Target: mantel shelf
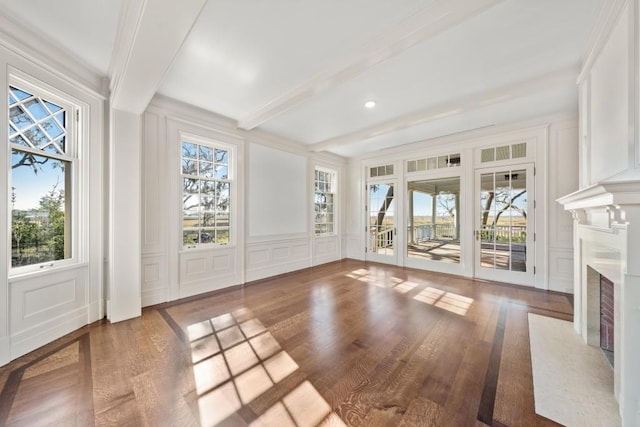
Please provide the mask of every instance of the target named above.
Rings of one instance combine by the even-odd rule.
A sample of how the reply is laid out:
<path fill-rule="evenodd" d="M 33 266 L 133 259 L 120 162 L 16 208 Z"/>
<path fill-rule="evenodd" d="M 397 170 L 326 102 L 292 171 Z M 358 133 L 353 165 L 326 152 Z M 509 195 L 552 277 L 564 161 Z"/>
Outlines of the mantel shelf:
<path fill-rule="evenodd" d="M 629 181 L 615 181 L 598 183 L 557 199 L 557 202 L 564 206 L 565 210 L 593 209 L 612 206 L 640 205 L 640 180 L 631 180 Z"/>

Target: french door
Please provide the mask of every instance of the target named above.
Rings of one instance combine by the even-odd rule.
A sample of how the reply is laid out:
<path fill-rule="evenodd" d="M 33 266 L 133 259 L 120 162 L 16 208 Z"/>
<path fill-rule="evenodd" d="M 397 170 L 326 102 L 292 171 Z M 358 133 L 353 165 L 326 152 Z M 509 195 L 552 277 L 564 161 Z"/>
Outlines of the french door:
<path fill-rule="evenodd" d="M 393 264 L 397 264 L 397 230 L 396 217 L 398 204 L 397 200 L 396 184 L 395 180 L 388 180 L 384 181 L 367 183 L 367 227 L 366 260 Z"/>
<path fill-rule="evenodd" d="M 533 286 L 534 282 L 534 186 L 533 164 L 485 169 L 476 169 L 476 205 L 474 241 L 475 245 L 474 257 L 475 277 L 490 280 Z"/>

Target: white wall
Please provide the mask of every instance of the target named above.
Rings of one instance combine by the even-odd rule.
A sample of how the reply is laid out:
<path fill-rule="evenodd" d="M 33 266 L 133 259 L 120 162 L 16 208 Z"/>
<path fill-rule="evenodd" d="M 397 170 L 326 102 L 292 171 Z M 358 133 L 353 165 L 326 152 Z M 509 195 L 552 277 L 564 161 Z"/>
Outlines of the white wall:
<path fill-rule="evenodd" d="M 248 132 L 238 130 L 232 120 L 159 96 L 150 105 L 143 117 L 142 220 L 141 283 L 142 305 L 146 306 L 244 283 L 340 259 L 343 252 L 341 231 L 331 237 L 315 238 L 312 228 L 313 172 L 316 165 L 333 168 L 342 182 L 345 160 L 335 156 L 310 154 L 303 146 L 256 131 Z M 227 247 L 183 249 L 180 235 L 181 213 L 179 150 L 180 135 L 187 133 L 234 146 L 237 161 L 234 188 L 232 233 L 235 237 Z"/>
<path fill-rule="evenodd" d="M 574 293 L 573 278 L 574 273 L 573 264 L 574 260 L 573 247 L 573 217 L 555 200 L 578 189 L 578 122 L 576 118 L 552 123 L 549 128 L 548 181 L 548 276 L 549 290 L 570 293 Z"/>
<path fill-rule="evenodd" d="M 597 182 L 621 172 L 628 167 L 629 109 L 629 42 L 628 10 L 624 8 L 607 42 L 599 56 L 595 61 L 589 73 L 590 99 L 589 105 L 591 121 L 590 126 L 591 149 L 590 170 L 591 183 Z"/>
<path fill-rule="evenodd" d="M 307 159 L 303 156 L 268 147 L 257 143 L 250 143 L 249 147 L 248 160 L 248 200 L 247 228 L 249 239 L 261 237 L 307 233 L 309 228 L 309 224 L 307 212 L 308 208 Z"/>
<path fill-rule="evenodd" d="M 580 186 L 584 187 L 605 181 L 640 179 L 640 169 L 638 159 L 640 154 L 638 138 L 640 86 L 638 82 L 638 60 L 640 44 L 638 40 L 638 0 L 610 0 L 604 8 L 592 37 L 587 51 L 586 60 L 579 78 L 580 98 Z"/>

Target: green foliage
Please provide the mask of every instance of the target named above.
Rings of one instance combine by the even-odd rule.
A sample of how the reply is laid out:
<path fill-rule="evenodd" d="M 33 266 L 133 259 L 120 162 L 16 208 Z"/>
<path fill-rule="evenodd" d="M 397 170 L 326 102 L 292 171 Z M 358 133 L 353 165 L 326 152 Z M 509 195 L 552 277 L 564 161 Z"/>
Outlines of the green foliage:
<path fill-rule="evenodd" d="M 12 210 L 12 266 L 16 267 L 51 261 L 65 259 L 65 198 L 64 191 L 58 189 L 57 184 L 40 199 L 38 208 L 30 211 Z"/>

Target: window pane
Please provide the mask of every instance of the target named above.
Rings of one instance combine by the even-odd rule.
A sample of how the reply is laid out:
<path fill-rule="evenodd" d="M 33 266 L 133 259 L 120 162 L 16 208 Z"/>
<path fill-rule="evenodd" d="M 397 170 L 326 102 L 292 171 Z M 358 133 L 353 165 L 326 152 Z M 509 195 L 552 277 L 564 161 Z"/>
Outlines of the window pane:
<path fill-rule="evenodd" d="M 209 178 L 213 177 L 213 163 L 206 162 L 202 161 L 199 162 L 200 168 L 199 175 L 203 177 L 205 177 Z"/>
<path fill-rule="evenodd" d="M 12 247 L 12 267 L 16 267 L 71 258 L 70 195 L 66 187 L 71 177 L 71 163 L 12 149 L 11 195 L 12 213 L 11 227 Z"/>
<path fill-rule="evenodd" d="M 183 158 L 187 158 L 196 159 L 197 157 L 197 148 L 196 144 L 191 143 L 187 142 L 183 142 L 182 145 L 182 156 Z"/>
<path fill-rule="evenodd" d="M 216 243 L 223 244 L 228 244 L 229 240 L 229 230 L 219 229 L 217 229 Z"/>
<path fill-rule="evenodd" d="M 33 124 L 35 122 L 27 115 L 22 107 L 16 105 L 16 106 L 10 108 L 9 112 L 9 116 L 10 120 L 17 129 L 21 130 Z"/>
<path fill-rule="evenodd" d="M 210 147 L 205 146 L 201 146 L 199 147 L 200 151 L 200 160 L 202 160 L 206 161 L 213 162 L 213 149 Z"/>
<path fill-rule="evenodd" d="M 216 165 L 215 168 L 215 178 L 218 179 L 227 179 L 228 177 L 228 170 L 227 166 L 221 165 Z"/>
<path fill-rule="evenodd" d="M 28 101 L 24 104 L 27 109 L 30 113 L 32 117 L 39 121 L 44 118 L 48 116 L 49 114 L 43 107 L 41 103 L 37 99 L 33 99 Z"/>
<path fill-rule="evenodd" d="M 197 171 L 197 161 L 194 160 L 184 159 L 182 161 L 182 173 L 186 175 L 196 175 Z"/>
<path fill-rule="evenodd" d="M 196 230 L 184 230 L 183 233 L 183 244 L 186 245 L 193 245 L 198 243 L 198 231 Z"/>
<path fill-rule="evenodd" d="M 215 149 L 215 162 L 219 164 L 224 164 L 228 165 L 228 151 L 225 150 Z"/>
<path fill-rule="evenodd" d="M 199 181 L 195 179 L 188 179 L 188 178 L 183 180 L 184 186 L 184 193 L 189 194 L 198 194 L 199 190 Z"/>

